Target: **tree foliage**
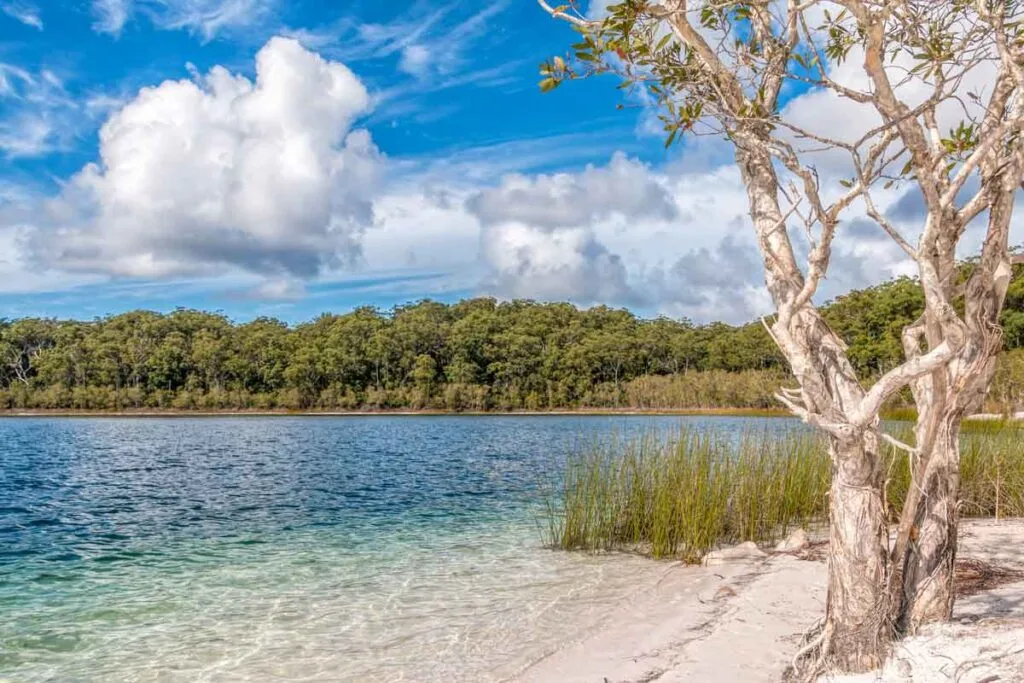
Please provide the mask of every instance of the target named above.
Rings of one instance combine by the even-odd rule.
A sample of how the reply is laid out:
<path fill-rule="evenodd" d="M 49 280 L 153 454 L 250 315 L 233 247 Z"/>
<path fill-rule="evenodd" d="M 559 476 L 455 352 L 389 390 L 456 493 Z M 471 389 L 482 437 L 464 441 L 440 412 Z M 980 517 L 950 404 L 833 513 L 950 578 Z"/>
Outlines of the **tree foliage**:
<path fill-rule="evenodd" d="M 772 407 L 772 395 L 787 375 L 786 363 L 759 321 L 737 326 L 720 323 L 701 325 L 665 318 L 643 319 L 626 310 L 602 307 L 580 310 L 570 304 L 476 298 L 448 305 L 428 300 L 384 312 L 364 307 L 342 315 L 326 315 L 294 327 L 267 317 L 236 325 L 222 315 L 182 309 L 166 314 L 137 311 L 86 322 L 30 318 L 0 322 L 0 407 L 53 409 L 198 408 L 374 409 L 423 408 L 458 410 L 548 409 L 590 407 L 688 408 L 697 407 Z M 822 311 L 848 344 L 851 360 L 867 375 L 878 375 L 901 362 L 900 332 L 924 307 L 919 287 L 908 278 L 840 296 Z M 1007 349 L 1024 347 L 1024 269 L 1018 268 L 1004 316 Z M 1011 402 L 1017 395 L 1010 386 L 995 393 Z M 1013 383 L 1019 372 L 999 380 L 1000 386 Z"/>

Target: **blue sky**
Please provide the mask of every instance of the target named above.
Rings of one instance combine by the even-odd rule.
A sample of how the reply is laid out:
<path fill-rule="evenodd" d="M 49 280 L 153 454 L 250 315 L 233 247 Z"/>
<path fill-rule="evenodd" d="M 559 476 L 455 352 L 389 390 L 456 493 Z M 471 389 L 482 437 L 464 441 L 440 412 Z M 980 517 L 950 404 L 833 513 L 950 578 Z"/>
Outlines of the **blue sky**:
<path fill-rule="evenodd" d="M 453 175 L 476 174 L 485 183 L 503 171 L 553 171 L 606 162 L 616 149 L 656 161 L 665 156 L 659 146 L 636 137 L 636 113 L 616 111 L 617 95 L 610 83 L 591 83 L 545 96 L 537 90 L 537 65 L 574 37 L 565 27 L 547 18 L 533 2 L 278 2 L 258 0 L 106 1 L 33 2 L 5 0 L 0 18 L 0 60 L 9 95 L 0 99 L 5 161 L 0 182 L 11 193 L 54 196 L 75 172 L 98 158 L 98 130 L 113 111 L 145 88 L 206 73 L 217 64 L 252 79 L 255 53 L 273 36 L 294 36 L 325 58 L 345 62 L 379 101 L 358 123 L 398 170 L 393 175 L 423 173 L 429 168 L 451 165 Z M 430 269 L 408 268 L 396 273 L 368 272 L 358 266 L 327 281 L 307 282 L 307 294 L 299 299 L 262 300 L 216 278 L 182 281 L 81 274 L 90 284 L 69 283 L 59 276 L 0 296 L 0 316 L 43 315 L 90 317 L 141 306 L 164 310 L 184 305 L 221 309 L 240 320 L 268 312 L 292 321 L 308 318 L 325 309 L 344 309 L 363 304 L 386 306 L 426 296 L 449 300 L 481 292 L 472 278 Z"/>
<path fill-rule="evenodd" d="M 293 322 L 366 304 L 384 307 L 428 297 L 448 301 L 476 294 L 627 306 L 643 314 L 739 321 L 768 309 L 739 177 L 722 142 L 706 138 L 666 151 L 651 113 L 632 106 L 619 111 L 620 93 L 610 79 L 579 82 L 542 95 L 537 88 L 539 62 L 565 50 L 577 34 L 545 15 L 533 0 L 290 1 L 284 0 L 0 0 L 0 318 L 34 315 L 89 318 L 141 307 L 165 311 L 181 306 L 223 311 L 238 321 L 269 314 Z M 863 239 L 839 248 L 828 294 L 903 273 L 900 255 L 879 240 Z M 792 92 L 794 109 L 814 93 Z M 816 118 L 822 104 L 809 102 L 807 117 Z"/>
<path fill-rule="evenodd" d="M 574 38 L 565 26 L 546 18 L 534 3 L 522 0 L 434 2 L 347 2 L 236 0 L 171 1 L 170 5 L 209 7 L 209 14 L 174 18 L 156 2 L 122 0 L 131 14 L 118 33 L 100 31 L 98 12 L 86 1 L 28 2 L 5 0 L 5 7 L 33 8 L 42 30 L 6 14 L 0 17 L 0 60 L 33 73 L 46 69 L 60 78 L 68 96 L 79 100 L 126 99 L 145 86 L 188 77 L 192 68 L 203 74 L 217 64 L 251 77 L 253 73 L 253 56 L 272 35 L 298 35 L 321 55 L 347 63 L 371 91 L 385 98 L 385 103 L 363 121 L 383 151 L 398 157 L 434 156 L 485 145 L 601 129 L 611 134 L 584 157 L 566 159 L 572 163 L 606 160 L 610 152 L 630 143 L 633 112 L 615 112 L 618 97 L 609 83 L 582 83 L 571 92 L 544 96 L 537 90 L 537 65 Z M 75 129 L 54 133 L 52 153 L 7 158 L 14 173 L 50 184 L 95 158 L 98 119 L 88 121 L 76 116 L 64 122 Z M 403 70 L 402 38 L 429 21 L 429 28 L 416 44 L 422 46 L 425 62 L 447 57 L 452 62 L 421 78 Z M 243 15 L 219 26 L 215 18 L 217 8 L 239 6 Z M 375 43 L 361 33 L 370 25 L 390 34 Z M 5 116 L 19 105 L 8 101 L 1 110 Z M 657 146 L 634 145 L 637 151 L 657 152 Z M 559 167 L 563 161 L 553 157 L 546 166 Z"/>

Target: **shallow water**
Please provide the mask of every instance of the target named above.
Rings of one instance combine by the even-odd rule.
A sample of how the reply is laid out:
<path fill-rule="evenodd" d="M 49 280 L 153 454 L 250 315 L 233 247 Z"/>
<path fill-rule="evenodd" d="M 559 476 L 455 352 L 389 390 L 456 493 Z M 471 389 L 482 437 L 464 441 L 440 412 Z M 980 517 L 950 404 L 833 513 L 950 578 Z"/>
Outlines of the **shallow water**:
<path fill-rule="evenodd" d="M 631 416 L 433 417 L 81 419 L 26 418 L 0 421 L 0 681 L 484 681 L 505 679 L 595 623 L 604 607 L 629 595 L 641 579 L 665 571 L 662 564 L 624 556 L 598 558 L 543 549 L 538 500 L 574 443 L 675 427 L 682 422 L 728 431 L 789 425 L 781 420 Z"/>

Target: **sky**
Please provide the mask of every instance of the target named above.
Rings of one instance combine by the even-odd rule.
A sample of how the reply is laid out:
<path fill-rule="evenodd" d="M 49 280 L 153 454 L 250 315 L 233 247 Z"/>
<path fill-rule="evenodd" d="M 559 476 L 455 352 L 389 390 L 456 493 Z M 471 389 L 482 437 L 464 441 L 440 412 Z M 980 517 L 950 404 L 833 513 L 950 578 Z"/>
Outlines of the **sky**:
<path fill-rule="evenodd" d="M 221 311 L 238 321 L 269 315 L 294 323 L 364 305 L 386 307 L 427 298 L 449 302 L 475 295 L 629 307 L 640 315 L 741 322 L 770 310 L 738 172 L 721 140 L 701 139 L 667 149 L 650 111 L 621 104 L 614 80 L 576 82 L 544 95 L 538 89 L 538 63 L 564 51 L 577 35 L 543 13 L 533 0 L 294 0 L 0 0 L 0 317 L 40 316 L 87 319 L 139 308 L 166 311 L 182 306 Z M 855 216 L 840 238 L 823 298 L 912 271 L 900 251 L 878 230 Z M 796 120 L 858 130 L 872 119 L 814 91 L 791 93 L 787 108 Z M 889 216 L 912 224 L 920 215 L 913 196 L 889 194 Z"/>

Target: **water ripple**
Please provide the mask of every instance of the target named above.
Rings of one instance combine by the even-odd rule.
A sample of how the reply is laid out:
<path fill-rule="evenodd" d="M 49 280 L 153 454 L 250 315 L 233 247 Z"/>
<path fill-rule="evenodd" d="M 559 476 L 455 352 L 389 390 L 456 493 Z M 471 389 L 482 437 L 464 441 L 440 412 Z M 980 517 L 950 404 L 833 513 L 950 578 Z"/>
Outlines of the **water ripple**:
<path fill-rule="evenodd" d="M 651 566 L 633 557 L 602 561 L 541 550 L 533 511 L 539 487 L 551 481 L 573 440 L 677 424 L 679 418 L 539 418 L 375 418 L 34 419 L 0 420 L 0 680 L 20 681 L 495 680 L 571 633 L 567 625 L 598 617 L 602 605 L 628 592 Z M 709 420 L 711 427 L 736 428 L 737 421 Z"/>

